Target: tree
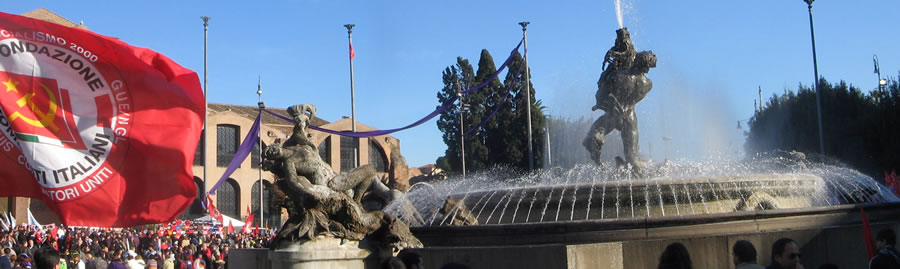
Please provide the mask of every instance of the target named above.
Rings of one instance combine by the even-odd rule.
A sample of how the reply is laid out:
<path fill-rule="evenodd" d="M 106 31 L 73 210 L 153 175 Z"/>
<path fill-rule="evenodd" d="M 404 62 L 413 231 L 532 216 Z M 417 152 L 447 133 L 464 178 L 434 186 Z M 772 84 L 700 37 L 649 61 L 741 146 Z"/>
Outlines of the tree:
<path fill-rule="evenodd" d="M 491 112 L 498 111 L 477 130 L 478 140 L 484 141 L 485 147 L 485 155 L 479 157 L 485 158 L 485 166 L 474 169 L 483 169 L 499 163 L 507 163 L 508 156 L 505 155 L 506 139 L 510 138 L 501 122 L 508 121 L 512 116 L 512 109 L 508 101 L 504 103 L 504 98 L 508 90 L 500 81 L 499 76 L 487 81 L 497 71 L 493 59 L 488 50 L 483 49 L 480 56 L 476 78 L 476 84 L 487 82 L 485 86 L 473 94 L 473 111 L 479 111 L 474 109 L 476 100 L 480 100 L 477 105 L 480 111 L 482 120 L 491 116 Z"/>
<path fill-rule="evenodd" d="M 860 171 L 876 178 L 880 178 L 883 171 L 895 169 L 900 165 L 900 156 L 894 153 L 900 151 L 900 142 L 895 137 L 900 131 L 900 85 L 892 78 L 884 91 L 876 89 L 865 95 L 860 89 L 842 81 L 832 85 L 824 79 L 820 79 L 817 86 L 821 92 L 824 126 L 823 126 L 826 155 L 848 164 Z M 815 91 L 810 87 L 799 85 L 796 93 L 786 90 L 782 96 L 773 95 L 761 110 L 750 119 L 745 148 L 749 154 L 776 150 L 793 150 L 810 153 L 819 153 L 819 142 Z"/>
<path fill-rule="evenodd" d="M 528 153 L 527 124 L 527 110 L 530 105 L 531 111 L 532 143 L 534 167 L 538 168 L 542 167 L 545 142 L 545 137 L 546 117 L 543 112 L 545 108 L 540 100 L 537 100 L 535 90 L 531 82 L 526 83 L 526 72 L 528 72 L 528 78 L 531 78 L 530 74 L 530 70 L 527 70 L 522 56 L 516 51 L 508 67 L 508 72 L 504 81 L 506 87 L 510 89 L 512 96 L 511 105 L 513 118 L 507 122 L 508 128 L 512 133 L 507 135 L 508 139 L 507 149 L 510 156 L 522 156 L 508 161 L 518 167 L 524 169 L 529 167 Z M 526 104 L 526 85 L 529 86 L 527 90 L 530 92 L 531 102 Z"/>
<path fill-rule="evenodd" d="M 468 109 L 463 111 L 465 131 L 469 131 L 491 115 L 496 108 L 496 114 L 465 137 L 466 165 L 467 170 L 474 171 L 482 170 L 495 165 L 507 165 L 524 170 L 528 168 L 526 116 L 524 62 L 518 52 L 512 57 L 504 84 L 497 77 L 491 79 L 491 75 L 497 71 L 493 59 L 487 50 L 482 50 L 477 72 L 472 75 L 471 67 L 465 59 L 458 57 L 456 66 L 451 66 L 444 70 L 444 87 L 438 95 L 439 102 L 444 102 L 456 94 L 456 79 L 458 78 L 463 89 L 487 82 L 484 87 L 463 97 L 464 102 L 468 105 Z M 439 158 L 438 162 L 447 164 L 452 172 L 458 172 L 461 165 L 459 143 L 459 107 L 452 107 L 442 113 L 438 123 L 439 130 L 443 131 L 443 138 L 448 147 L 444 156 Z M 541 167 L 543 152 L 545 119 L 540 101 L 532 98 L 532 125 L 535 167 Z M 533 86 L 530 93 L 534 96 Z"/>
<path fill-rule="evenodd" d="M 442 137 L 444 142 L 448 147 L 443 157 L 439 158 L 437 162 L 448 166 L 443 168 L 450 173 L 456 173 L 461 171 L 460 136 L 460 106 L 454 105 L 441 113 L 437 123 L 438 129 L 443 133 Z M 458 56 L 456 65 L 450 66 L 443 71 L 442 77 L 444 86 L 437 95 L 439 103 L 442 104 L 455 97 L 460 89 L 464 90 L 472 86 L 474 81 L 474 69 L 467 59 Z M 473 144 L 474 140 L 466 138 L 466 146 Z"/>

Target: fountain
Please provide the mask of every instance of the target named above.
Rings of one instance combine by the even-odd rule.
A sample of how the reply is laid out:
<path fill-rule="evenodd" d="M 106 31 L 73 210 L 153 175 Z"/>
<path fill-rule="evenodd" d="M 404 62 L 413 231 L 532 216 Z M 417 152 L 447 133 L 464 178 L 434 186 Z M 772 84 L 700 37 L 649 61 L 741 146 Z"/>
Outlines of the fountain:
<path fill-rule="evenodd" d="M 426 247 L 419 250 L 434 267 L 464 258 L 475 263 L 491 264 L 493 260 L 522 260 L 524 267 L 536 262 L 543 268 L 644 268 L 654 266 L 655 259 L 638 249 L 658 249 L 657 256 L 666 242 L 673 240 L 688 242 L 689 248 L 729 249 L 729 243 L 741 239 L 752 240 L 762 254 L 778 236 L 790 236 L 805 242 L 823 239 L 821 249 L 840 248 L 847 244 L 861 246 L 860 217 L 857 204 L 864 204 L 875 229 L 900 219 L 898 200 L 888 189 L 867 176 L 838 164 L 807 160 L 797 153 L 782 153 L 739 162 L 649 163 L 646 177 L 636 178 L 627 168 L 584 164 L 570 169 L 556 168 L 530 173 L 520 173 L 502 168 L 438 182 L 414 184 L 406 196 L 423 216 L 426 224 L 410 228 Z M 729 265 L 728 253 L 710 249 L 706 257 L 700 251 L 692 257 L 712 260 L 711 268 Z M 544 251 L 562 251 L 556 264 L 530 259 L 526 252 L 541 258 Z M 842 236 L 849 231 L 858 232 L 860 236 Z M 508 269 L 507 263 L 493 264 Z M 768 263 L 763 254 L 759 263 Z M 472 219 L 467 222 L 455 221 L 466 218 Z M 610 258 L 619 262 L 607 263 Z"/>
<path fill-rule="evenodd" d="M 862 234 L 860 225 L 864 217 L 858 208 L 864 205 L 873 228 L 895 226 L 900 217 L 898 199 L 892 192 L 869 177 L 822 157 L 793 152 L 777 152 L 733 162 L 655 162 L 639 160 L 637 148 L 638 135 L 634 107 L 650 90 L 652 84 L 644 74 L 657 65 L 653 52 L 636 52 L 623 22 L 620 0 L 615 0 L 618 25 L 616 44 L 606 55 L 593 110 L 601 109 L 607 112 L 595 121 L 583 143 L 594 162 L 569 168 L 554 168 L 528 173 L 512 171 L 501 167 L 464 178 L 414 184 L 404 198 L 414 204 L 425 223 L 410 228 L 426 247 L 412 250 L 424 256 L 427 268 L 437 268 L 449 263 L 463 263 L 475 268 L 652 268 L 665 245 L 676 240 L 687 245 L 696 267 L 723 268 L 732 266 L 728 250 L 735 240 L 751 240 L 761 253 L 768 253 L 768 246 L 778 237 L 792 237 L 803 246 L 804 257 L 819 263 L 830 262 L 849 268 L 865 266 L 850 255 L 866 256 L 859 236 L 847 236 L 848 232 Z M 601 160 L 600 153 L 606 134 L 618 129 L 622 137 L 625 158 L 616 157 L 616 163 Z M 388 205 L 386 212 L 399 215 L 395 205 Z M 828 249 L 853 249 L 845 253 L 829 253 Z M 759 255 L 759 263 L 768 264 L 767 255 Z"/>

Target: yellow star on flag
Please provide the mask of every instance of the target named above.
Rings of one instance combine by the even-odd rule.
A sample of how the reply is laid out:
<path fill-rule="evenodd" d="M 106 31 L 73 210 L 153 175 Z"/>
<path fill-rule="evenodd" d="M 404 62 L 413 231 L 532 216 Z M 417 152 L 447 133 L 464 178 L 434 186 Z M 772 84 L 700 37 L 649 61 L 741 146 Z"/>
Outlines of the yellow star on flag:
<path fill-rule="evenodd" d="M 11 78 L 9 78 L 8 81 L 4 82 L 2 82 L 6 87 L 7 88 L 6 92 L 14 91 L 14 92 L 18 93 L 17 89 L 17 85 L 20 84 Z"/>

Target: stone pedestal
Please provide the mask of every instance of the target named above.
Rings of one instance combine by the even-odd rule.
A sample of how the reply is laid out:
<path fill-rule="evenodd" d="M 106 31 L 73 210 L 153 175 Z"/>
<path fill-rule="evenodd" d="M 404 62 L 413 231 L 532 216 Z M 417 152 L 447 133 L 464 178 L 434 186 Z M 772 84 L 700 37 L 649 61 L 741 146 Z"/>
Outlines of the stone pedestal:
<path fill-rule="evenodd" d="M 370 255 L 370 251 L 360 248 L 360 241 L 347 241 L 341 244 L 341 239 L 326 237 L 319 237 L 316 240 L 293 244 L 283 248 L 269 252 L 269 259 L 272 269 L 280 269 L 284 268 L 297 269 L 365 269 L 365 264 L 364 259 Z"/>

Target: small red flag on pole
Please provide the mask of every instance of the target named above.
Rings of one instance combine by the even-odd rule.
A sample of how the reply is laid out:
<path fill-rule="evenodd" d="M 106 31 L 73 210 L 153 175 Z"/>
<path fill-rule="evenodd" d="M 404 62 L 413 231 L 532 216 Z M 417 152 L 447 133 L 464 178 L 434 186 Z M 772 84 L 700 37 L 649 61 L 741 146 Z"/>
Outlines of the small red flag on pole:
<path fill-rule="evenodd" d="M 354 58 L 356 54 L 352 44 L 352 41 L 349 45 L 349 51 L 350 59 L 353 59 Z"/>

